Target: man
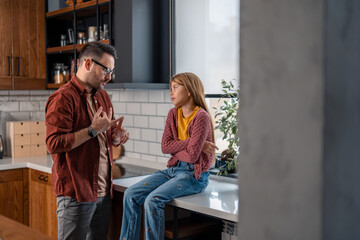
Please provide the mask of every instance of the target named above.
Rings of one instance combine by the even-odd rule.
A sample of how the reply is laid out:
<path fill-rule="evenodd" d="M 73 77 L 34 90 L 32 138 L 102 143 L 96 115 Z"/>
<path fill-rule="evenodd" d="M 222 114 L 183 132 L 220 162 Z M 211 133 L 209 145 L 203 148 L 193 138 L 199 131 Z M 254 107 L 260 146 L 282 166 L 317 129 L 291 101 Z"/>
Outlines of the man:
<path fill-rule="evenodd" d="M 65 85 L 60 88 L 49 97 L 45 108 L 46 128 L 46 142 L 48 151 L 52 154 L 53 161 L 52 172 L 53 188 L 57 197 L 58 239 L 106 239 L 111 207 L 112 185 L 112 178 L 111 171 L 113 163 L 112 154 L 112 146 L 117 146 L 126 142 L 129 137 L 128 132 L 122 127 L 123 117 L 114 120 L 113 108 L 109 96 L 103 89 L 106 83 L 111 80 L 111 73 L 113 72 L 116 55 L 115 47 L 99 42 L 93 42 L 85 45 L 79 55 L 79 68 L 76 75 Z"/>

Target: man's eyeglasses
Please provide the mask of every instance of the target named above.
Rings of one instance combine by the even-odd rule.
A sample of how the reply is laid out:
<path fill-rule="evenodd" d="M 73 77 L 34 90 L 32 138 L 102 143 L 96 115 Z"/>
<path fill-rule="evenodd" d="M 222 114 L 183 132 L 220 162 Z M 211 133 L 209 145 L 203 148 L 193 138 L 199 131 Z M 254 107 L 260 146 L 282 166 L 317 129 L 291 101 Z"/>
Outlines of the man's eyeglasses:
<path fill-rule="evenodd" d="M 115 69 L 112 70 L 109 68 L 105 66 L 97 61 L 93 59 L 89 59 L 91 60 L 96 64 L 104 68 L 105 70 L 104 71 L 104 75 L 106 75 L 111 74 L 114 70 Z"/>

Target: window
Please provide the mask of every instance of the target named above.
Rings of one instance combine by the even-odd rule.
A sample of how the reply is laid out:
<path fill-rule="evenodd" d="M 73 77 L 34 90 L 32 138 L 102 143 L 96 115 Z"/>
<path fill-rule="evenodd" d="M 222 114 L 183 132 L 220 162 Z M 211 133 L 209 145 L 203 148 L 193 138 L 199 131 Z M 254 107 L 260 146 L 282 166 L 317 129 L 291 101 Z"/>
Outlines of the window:
<path fill-rule="evenodd" d="M 174 0 L 174 61 L 175 73 L 186 72 L 192 72 L 199 76 L 204 84 L 206 94 L 221 94 L 221 79 L 228 81 L 235 79 L 239 79 L 239 33 L 240 25 L 239 21 L 240 7 L 240 0 Z"/>

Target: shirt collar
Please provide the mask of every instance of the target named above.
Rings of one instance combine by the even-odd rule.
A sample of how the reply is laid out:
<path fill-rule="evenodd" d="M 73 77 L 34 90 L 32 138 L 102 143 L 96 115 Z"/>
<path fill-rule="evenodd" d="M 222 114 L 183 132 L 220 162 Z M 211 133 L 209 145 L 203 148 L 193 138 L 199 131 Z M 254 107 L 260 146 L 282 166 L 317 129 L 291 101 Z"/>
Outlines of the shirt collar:
<path fill-rule="evenodd" d="M 87 96 L 88 92 L 84 86 L 83 88 L 83 85 L 78 81 L 80 81 L 77 77 L 75 73 L 72 77 L 70 82 L 73 84 L 79 93 L 79 94 Z M 96 95 L 97 93 L 97 89 L 92 89 L 92 92 L 91 90 L 92 95 Z"/>

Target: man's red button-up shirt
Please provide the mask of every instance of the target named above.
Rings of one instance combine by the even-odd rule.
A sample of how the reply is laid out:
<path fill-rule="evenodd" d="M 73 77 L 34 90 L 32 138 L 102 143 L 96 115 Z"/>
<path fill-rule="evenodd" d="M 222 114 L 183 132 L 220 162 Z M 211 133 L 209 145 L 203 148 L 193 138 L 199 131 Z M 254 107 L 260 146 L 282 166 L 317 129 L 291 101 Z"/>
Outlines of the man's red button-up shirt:
<path fill-rule="evenodd" d="M 74 133 L 91 125 L 92 121 L 92 115 L 87 104 L 87 94 L 90 94 L 80 84 L 74 75 L 70 82 L 60 88 L 48 98 L 45 110 L 46 134 L 46 143 L 48 151 L 52 154 L 53 161 L 52 172 L 53 188 L 56 195 L 64 195 L 72 198 L 76 198 L 78 202 L 88 202 L 97 200 L 99 161 L 100 150 L 98 138 L 92 138 L 81 145 L 71 150 L 75 137 Z M 93 95 L 96 107 L 96 111 L 101 105 L 104 111 L 108 114 L 112 104 L 108 94 L 103 90 L 97 90 Z M 108 153 L 111 169 L 113 160 L 112 155 L 112 136 L 115 126 L 112 126 L 105 134 L 108 147 Z M 110 191 L 111 195 L 113 186 L 111 181 Z"/>

